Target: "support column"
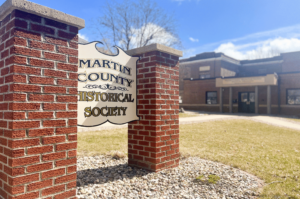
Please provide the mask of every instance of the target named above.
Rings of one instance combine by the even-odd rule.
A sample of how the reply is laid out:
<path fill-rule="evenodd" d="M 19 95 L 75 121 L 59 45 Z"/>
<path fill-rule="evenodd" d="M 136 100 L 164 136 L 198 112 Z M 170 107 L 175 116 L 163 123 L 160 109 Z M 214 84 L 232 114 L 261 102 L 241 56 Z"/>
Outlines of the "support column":
<path fill-rule="evenodd" d="M 233 102 L 232 95 L 232 87 L 230 87 L 229 90 L 229 113 L 233 113 L 233 105 L 232 100 Z"/>
<path fill-rule="evenodd" d="M 258 90 L 258 86 L 255 86 L 255 114 L 258 114 L 259 112 L 259 104 L 258 95 L 259 97 Z"/>
<path fill-rule="evenodd" d="M 270 115 L 271 113 L 271 104 L 272 106 L 271 101 L 271 87 L 269 84 L 267 87 L 267 114 Z"/>
<path fill-rule="evenodd" d="M 0 8 L 0 17 L 1 23 L 0 34 L 2 38 L 0 47 L 1 55 L 0 65 L 1 69 L 0 88 L 0 141 L 0 194 L 2 198 L 14 199 L 19 198 L 71 198 L 76 196 L 76 177 L 77 121 L 77 83 L 78 57 L 77 36 L 78 28 L 83 28 L 84 24 L 83 20 L 43 6 L 23 0 L 14 1 L 8 0 Z"/>
<path fill-rule="evenodd" d="M 220 91 L 220 98 L 219 102 L 220 108 L 220 113 L 223 113 L 223 89 L 221 86 Z"/>
<path fill-rule="evenodd" d="M 179 59 L 182 55 L 182 52 L 159 44 L 153 44 L 148 46 L 127 51 L 128 54 L 142 57 L 138 64 L 137 80 L 138 84 L 137 93 L 138 91 L 138 114 L 141 118 L 140 121 L 128 123 L 128 151 L 129 165 L 138 167 L 154 171 L 158 171 L 179 166 Z"/>

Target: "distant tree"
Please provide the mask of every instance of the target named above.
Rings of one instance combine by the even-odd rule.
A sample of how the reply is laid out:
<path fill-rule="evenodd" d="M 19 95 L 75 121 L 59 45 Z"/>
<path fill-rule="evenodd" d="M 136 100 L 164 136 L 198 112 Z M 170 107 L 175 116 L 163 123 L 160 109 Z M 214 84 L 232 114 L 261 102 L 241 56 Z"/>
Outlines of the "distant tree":
<path fill-rule="evenodd" d="M 116 45 L 125 50 L 129 50 L 133 48 L 142 47 L 154 43 L 159 43 L 167 46 L 181 48 L 181 42 L 176 33 L 176 28 L 175 21 L 172 16 L 165 13 L 152 1 L 148 0 L 139 0 L 135 1 L 131 0 L 125 0 L 121 3 L 117 3 L 114 1 L 108 1 L 103 6 L 103 10 L 101 11 L 101 15 L 96 21 L 95 27 L 97 31 L 96 33 L 100 36 L 101 40 L 104 44 L 105 48 L 112 53 L 113 49 L 112 46 Z"/>
<path fill-rule="evenodd" d="M 252 59 L 259 59 L 268 58 L 276 56 L 279 56 L 281 52 L 278 48 L 272 47 L 271 48 L 267 48 L 267 49 L 260 48 L 249 53 L 248 52 L 247 58 L 251 60 Z"/>

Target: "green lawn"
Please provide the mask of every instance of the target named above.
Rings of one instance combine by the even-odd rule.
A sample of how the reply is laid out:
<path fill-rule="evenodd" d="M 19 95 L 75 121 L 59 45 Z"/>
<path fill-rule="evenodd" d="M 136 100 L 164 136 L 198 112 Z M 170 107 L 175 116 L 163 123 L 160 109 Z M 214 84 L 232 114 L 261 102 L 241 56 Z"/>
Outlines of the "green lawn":
<path fill-rule="evenodd" d="M 274 199 L 285 198 L 289 199 L 300 198 L 300 187 L 299 183 L 300 173 L 300 131 L 276 127 L 261 123 L 245 120 L 222 120 L 224 121 L 203 122 L 205 123 L 180 125 L 180 150 L 183 155 L 187 155 L 198 156 L 202 158 L 220 162 L 243 170 L 253 174 L 264 180 L 266 184 L 262 193 L 261 198 L 270 198 Z M 78 150 L 79 154 L 90 153 L 88 154 L 107 153 L 113 150 L 118 150 L 125 153 L 127 152 L 127 129 L 116 129 L 98 132 L 84 133 L 78 133 Z"/>

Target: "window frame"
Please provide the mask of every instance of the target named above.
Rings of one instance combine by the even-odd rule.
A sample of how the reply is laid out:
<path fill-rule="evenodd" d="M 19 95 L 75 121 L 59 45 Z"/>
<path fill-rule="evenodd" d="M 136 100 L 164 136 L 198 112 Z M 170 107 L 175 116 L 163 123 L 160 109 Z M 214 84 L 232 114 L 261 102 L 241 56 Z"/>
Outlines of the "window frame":
<path fill-rule="evenodd" d="M 299 90 L 300 92 L 300 88 L 289 88 L 291 89 L 286 89 L 286 104 L 291 106 L 296 105 L 296 106 L 300 106 L 300 102 L 299 104 L 289 104 L 288 101 L 288 96 L 289 98 L 288 92 L 291 90 Z M 299 96 L 300 98 L 300 95 Z"/>
<path fill-rule="evenodd" d="M 218 92 L 216 91 L 206 91 L 206 99 L 205 104 L 211 105 L 218 104 Z M 212 104 L 214 103 L 211 104 L 207 103 L 208 97 L 208 93 L 210 93 L 211 92 L 216 93 L 216 103 Z"/>

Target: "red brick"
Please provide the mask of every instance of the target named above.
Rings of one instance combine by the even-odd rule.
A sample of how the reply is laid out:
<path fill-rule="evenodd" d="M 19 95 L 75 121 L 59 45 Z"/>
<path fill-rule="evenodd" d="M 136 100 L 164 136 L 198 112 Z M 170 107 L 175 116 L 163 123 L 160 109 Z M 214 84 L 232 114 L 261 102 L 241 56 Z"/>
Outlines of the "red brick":
<path fill-rule="evenodd" d="M 6 164 L 7 164 L 7 157 L 4 156 L 0 154 L 0 161 Z"/>
<path fill-rule="evenodd" d="M 31 191 L 39 189 L 39 190 L 44 188 L 47 187 L 52 186 L 53 184 L 53 180 L 51 179 L 49 180 L 42 181 L 40 182 L 32 183 L 28 185 L 27 186 L 27 191 Z"/>
<path fill-rule="evenodd" d="M 69 94 L 72 94 L 77 95 L 78 93 L 78 89 L 76 88 L 69 88 L 68 91 L 69 89 Z"/>
<path fill-rule="evenodd" d="M 45 39 L 46 42 L 59 45 L 66 46 L 68 45 L 68 42 L 66 40 L 54 38 L 52 37 L 46 36 Z"/>
<path fill-rule="evenodd" d="M 60 77 L 65 78 L 67 77 L 67 73 L 62 71 L 51 70 L 45 69 L 44 71 L 44 75 L 48 77 Z"/>
<path fill-rule="evenodd" d="M 78 54 L 78 50 L 68 48 L 60 46 L 58 46 L 58 49 L 57 49 L 59 53 L 66 54 L 74 56 L 76 56 L 77 58 Z"/>
<path fill-rule="evenodd" d="M 1 104 L 0 105 L 0 110 L 8 110 L 8 103 L 3 103 Z"/>
<path fill-rule="evenodd" d="M 26 57 L 16 56 L 18 55 L 14 55 L 10 57 L 5 60 L 5 66 L 7 66 L 11 64 L 19 64 L 26 65 L 27 63 L 27 59 Z"/>
<path fill-rule="evenodd" d="M 65 185 L 61 185 L 57 186 L 49 188 L 42 190 L 42 196 L 44 196 L 56 193 L 61 192 L 65 190 Z"/>
<path fill-rule="evenodd" d="M 40 162 L 39 157 L 41 156 L 34 156 L 30 157 L 21 158 L 13 159 L 9 159 L 9 166 L 14 167 L 26 165 L 31 164 L 38 163 Z"/>
<path fill-rule="evenodd" d="M 66 88 L 62 87 L 47 86 L 45 86 L 44 89 L 44 93 L 61 93 L 65 94 L 66 92 Z"/>
<path fill-rule="evenodd" d="M 12 48 L 11 46 L 10 52 L 11 56 L 13 54 L 19 54 L 33 57 L 37 57 L 40 58 L 41 56 L 41 51 L 28 48 L 21 47 L 17 46 L 13 46 Z"/>
<path fill-rule="evenodd" d="M 76 72 L 78 71 L 78 66 L 76 65 L 70 64 L 58 63 L 57 65 L 57 69 Z"/>
<path fill-rule="evenodd" d="M 8 75 L 10 76 L 6 76 L 5 79 L 5 83 L 15 82 L 16 83 L 26 83 L 26 76 L 22 75 Z"/>
<path fill-rule="evenodd" d="M 54 133 L 54 129 L 48 128 L 49 129 L 44 128 L 42 129 L 30 129 L 28 135 L 30 137 L 45 136 L 49 135 L 53 135 Z"/>
<path fill-rule="evenodd" d="M 53 95 L 49 95 L 33 94 L 29 94 L 29 101 L 39 101 L 48 102 L 52 102 L 54 101 L 54 97 Z"/>
<path fill-rule="evenodd" d="M 55 31 L 53 28 L 47 27 L 42 25 L 34 24 L 31 23 L 31 30 L 39 32 L 42 32 L 47 34 L 54 35 Z"/>
<path fill-rule="evenodd" d="M 68 110 L 77 110 L 77 104 L 68 104 Z"/>
<path fill-rule="evenodd" d="M 64 175 L 66 173 L 65 168 L 61 168 L 63 169 L 58 169 L 49 171 L 43 172 L 41 176 L 42 179 L 51 178 L 57 176 Z"/>
<path fill-rule="evenodd" d="M 4 130 L 4 136 L 10 138 L 24 138 L 26 135 L 26 131 L 24 130 L 19 130 L 15 131 L 9 130 Z"/>
<path fill-rule="evenodd" d="M 31 173 L 32 172 L 36 172 L 46 170 L 52 169 L 53 167 L 53 163 L 51 162 L 47 163 L 39 164 L 32 165 L 27 167 L 27 172 Z"/>
<path fill-rule="evenodd" d="M 77 163 L 77 159 L 75 158 L 71 158 L 73 159 L 62 160 L 56 161 L 56 167 L 64 166 L 76 164 Z"/>
<path fill-rule="evenodd" d="M 44 56 L 47 60 L 48 59 L 54 60 L 61 61 L 65 62 L 66 60 L 66 56 L 61 54 L 46 52 L 44 52 Z"/>
<path fill-rule="evenodd" d="M 5 46 L 7 48 L 13 45 L 26 46 L 27 46 L 27 42 L 26 39 L 17 37 L 14 37 L 10 38 L 10 39 L 6 41 Z"/>
<path fill-rule="evenodd" d="M 3 85 L 5 86 L 1 86 L 0 89 L 0 93 L 3 93 L 8 92 L 8 85 Z"/>
<path fill-rule="evenodd" d="M 24 30 L 15 28 L 15 30 L 14 28 L 11 32 L 11 36 L 18 36 L 30 39 L 39 40 L 41 40 L 41 35 L 40 33 L 36 33 L 29 31 Z"/>
<path fill-rule="evenodd" d="M 10 91 L 21 92 L 41 92 L 41 88 L 42 87 L 33 85 L 17 84 L 13 84 L 11 85 L 10 86 Z"/>
<path fill-rule="evenodd" d="M 9 175 L 13 176 L 22 175 L 25 173 L 25 168 L 23 167 L 16 168 L 12 168 L 5 166 L 4 167 L 4 172 Z"/>
<path fill-rule="evenodd" d="M 77 141 L 77 134 L 71 134 L 73 135 L 68 135 L 68 140 L 71 141 Z"/>
<path fill-rule="evenodd" d="M 56 118 L 77 118 L 77 111 L 75 112 L 67 111 L 69 112 L 57 112 L 56 114 Z"/>
<path fill-rule="evenodd" d="M 77 81 L 70 80 L 66 80 L 58 79 L 57 84 L 59 85 L 73 87 L 77 87 L 78 85 L 78 81 L 76 80 Z"/>
<path fill-rule="evenodd" d="M 26 74 L 39 75 L 41 74 L 41 69 L 37 68 L 28 67 L 22 66 L 14 65 L 10 67 L 10 71 L 13 73 L 22 73 Z"/>
<path fill-rule="evenodd" d="M 69 119 L 68 121 L 68 125 L 71 126 L 77 126 L 77 119 Z"/>
<path fill-rule="evenodd" d="M 52 61 L 48 61 L 40 59 L 38 59 L 30 58 L 29 61 L 30 65 L 40 67 L 50 68 L 54 68 L 54 62 Z"/>
<path fill-rule="evenodd" d="M 76 181 L 72 181 L 74 182 L 69 182 L 67 185 L 68 190 L 69 189 L 77 187 L 76 186 Z"/>
<path fill-rule="evenodd" d="M 49 26 L 55 27 L 57 28 L 66 30 L 67 29 L 67 25 L 64 23 L 58 22 L 58 21 L 45 18 L 45 24 Z"/>
<path fill-rule="evenodd" d="M 23 122 L 19 121 L 20 122 L 9 122 L 9 128 L 12 129 L 17 129 L 32 128 L 36 128 L 40 127 L 40 121 L 27 121 Z"/>
<path fill-rule="evenodd" d="M 54 153 L 43 155 L 42 160 L 44 161 L 48 161 L 52 160 L 61 159 L 66 157 L 66 152 L 57 152 L 59 153 Z"/>
<path fill-rule="evenodd" d="M 23 194 L 21 195 L 15 196 L 12 198 L 10 199 L 34 199 L 39 197 L 39 192 L 32 192 L 30 193 Z"/>
<path fill-rule="evenodd" d="M 40 154 L 44 153 L 51 152 L 53 151 L 53 147 L 52 145 L 50 146 L 46 146 L 38 147 L 28 148 L 27 150 L 27 154 L 31 155 L 32 154 Z"/>
<path fill-rule="evenodd" d="M 66 110 L 66 104 L 44 104 L 43 109 L 44 110 Z"/>
<path fill-rule="evenodd" d="M 57 128 L 56 133 L 57 134 L 66 134 L 73 133 L 77 133 L 77 127 L 72 127 L 68 128 Z"/>
<path fill-rule="evenodd" d="M 77 176 L 77 174 L 76 173 L 69 175 L 60 177 L 55 179 L 55 184 L 57 184 L 64 183 L 69 181 L 76 180 Z"/>
<path fill-rule="evenodd" d="M 55 127 L 62 126 L 66 126 L 66 121 L 64 120 L 45 120 L 47 121 L 43 121 L 43 126 L 46 127 Z"/>
<path fill-rule="evenodd" d="M 62 31 L 59 30 L 58 32 L 58 36 L 63 38 L 66 39 L 71 40 L 78 41 L 78 37 L 76 33 L 69 33 Z"/>
<path fill-rule="evenodd" d="M 54 51 L 54 45 L 41 42 L 37 41 L 33 41 L 35 40 L 29 42 L 30 46 L 30 47 L 35 48 L 41 49 L 43 50 Z"/>
<path fill-rule="evenodd" d="M 26 118 L 25 116 L 25 112 L 5 112 L 4 115 L 4 119 L 17 120 L 25 119 Z"/>
<path fill-rule="evenodd" d="M 69 56 L 69 63 L 73 63 L 77 64 L 78 62 L 78 58 L 77 57 L 73 57 Z"/>
<path fill-rule="evenodd" d="M 12 148 L 17 148 L 24 147 L 35 146 L 40 144 L 40 140 L 37 138 L 33 139 L 29 139 L 21 140 L 9 140 L 8 142 L 8 146 Z"/>
<path fill-rule="evenodd" d="M 33 84 L 49 84 L 53 85 L 54 83 L 54 78 L 50 78 L 40 77 L 31 76 L 29 79 L 29 82 Z"/>
<path fill-rule="evenodd" d="M 78 101 L 78 97 L 76 96 L 57 96 L 57 102 L 77 102 Z"/>
<path fill-rule="evenodd" d="M 34 22 L 41 23 L 41 17 L 37 15 L 32 14 L 27 12 L 25 12 L 18 10 L 14 10 L 12 13 L 12 18 L 15 17 L 21 18 L 27 20 L 33 21 Z"/>
<path fill-rule="evenodd" d="M 72 157 L 76 157 L 77 153 L 77 151 L 75 150 L 71 151 L 68 151 L 68 158 Z"/>
<path fill-rule="evenodd" d="M 77 142 L 73 143 L 60 144 L 56 145 L 56 151 L 60 151 L 72 149 L 76 149 L 77 147 Z"/>
<path fill-rule="evenodd" d="M 28 119 L 40 119 L 51 118 L 55 117 L 53 115 L 53 112 L 29 112 L 28 115 Z"/>
<path fill-rule="evenodd" d="M 38 103 L 10 103 L 9 105 L 9 109 L 12 110 L 39 110 L 40 108 L 40 104 Z"/>
<path fill-rule="evenodd" d="M 65 142 L 65 136 L 55 136 L 51 137 L 44 137 L 43 140 L 43 144 L 51 144 L 56 143 Z"/>
<path fill-rule="evenodd" d="M 5 148 L 4 149 L 4 154 L 10 157 L 20 157 L 24 156 L 25 152 L 25 150 L 23 149 L 13 150 Z"/>

